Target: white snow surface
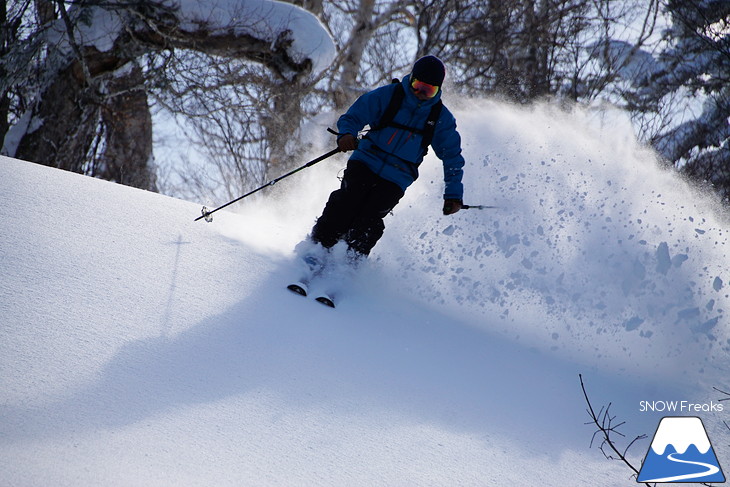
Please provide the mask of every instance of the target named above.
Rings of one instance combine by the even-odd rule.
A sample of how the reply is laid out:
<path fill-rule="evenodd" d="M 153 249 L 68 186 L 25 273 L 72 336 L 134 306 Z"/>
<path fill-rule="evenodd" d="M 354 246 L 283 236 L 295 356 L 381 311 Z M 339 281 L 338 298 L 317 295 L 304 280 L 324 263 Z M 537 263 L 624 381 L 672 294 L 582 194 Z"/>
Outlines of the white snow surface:
<path fill-rule="evenodd" d="M 441 215 L 442 170 L 433 154 L 425 160 L 421 176 L 386 222 L 386 233 L 334 311 L 284 289 L 294 273 L 293 248 L 307 234 L 345 162 L 344 156 L 324 162 L 215 215 L 213 223 L 195 222 L 200 205 L 11 159 L 0 157 L 0 484 L 16 486 L 434 485 L 603 486 L 636 485 L 625 465 L 605 459 L 594 443 L 577 374 L 582 373 L 596 410 L 610 402 L 627 442 L 640 434 L 651 435 L 663 413 L 640 411 L 640 401 L 683 400 L 702 405 L 718 398 L 712 386 L 728 391 L 728 224 L 714 204 L 654 163 L 654 155 L 635 143 L 629 122 L 619 113 L 518 108 L 491 101 L 470 101 L 462 106 L 448 101 L 456 113 L 464 143 L 466 204 L 496 204 L 497 210 L 465 210 L 449 218 Z M 730 465 L 725 412 L 701 412 L 721 464 Z M 637 466 L 650 446 L 646 438 L 633 446 L 629 455 Z"/>

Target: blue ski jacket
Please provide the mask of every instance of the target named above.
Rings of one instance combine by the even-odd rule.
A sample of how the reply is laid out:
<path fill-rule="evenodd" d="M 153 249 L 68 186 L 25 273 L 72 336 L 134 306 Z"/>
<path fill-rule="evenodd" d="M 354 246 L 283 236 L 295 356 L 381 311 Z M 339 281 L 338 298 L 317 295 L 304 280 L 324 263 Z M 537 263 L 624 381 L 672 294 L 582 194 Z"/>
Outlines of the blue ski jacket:
<path fill-rule="evenodd" d="M 418 177 L 418 168 L 424 158 L 427 148 L 422 148 L 422 135 L 400 128 L 386 126 L 379 130 L 368 132 L 351 156 L 349 160 L 359 160 L 366 164 L 375 174 L 398 185 L 405 191 Z M 463 186 L 462 181 L 464 161 L 461 148 L 461 139 L 456 127 L 456 121 L 451 112 L 444 106 L 441 110 L 430 145 L 443 163 L 445 188 L 444 199 L 463 199 Z M 371 127 L 376 126 L 389 104 L 393 91 L 397 85 L 394 83 L 371 91 L 359 97 L 348 110 L 338 120 L 337 126 L 340 133 L 356 136 L 367 124 Z M 392 121 L 406 127 L 423 128 L 429 115 L 431 108 L 441 97 L 440 89 L 435 97 L 425 101 L 420 101 L 410 89 L 410 74 L 401 81 L 406 94 L 400 108 Z"/>

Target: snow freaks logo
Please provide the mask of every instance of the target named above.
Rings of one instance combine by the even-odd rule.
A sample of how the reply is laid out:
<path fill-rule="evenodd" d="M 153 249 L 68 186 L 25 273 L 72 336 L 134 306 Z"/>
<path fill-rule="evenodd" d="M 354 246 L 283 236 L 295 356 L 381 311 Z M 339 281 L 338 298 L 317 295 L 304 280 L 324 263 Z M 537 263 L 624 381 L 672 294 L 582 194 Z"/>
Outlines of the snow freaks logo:
<path fill-rule="evenodd" d="M 703 424 L 699 417 L 664 417 L 660 422 L 637 478 L 637 482 L 669 483 L 674 482 L 713 482 L 722 483 L 726 480 L 720 466 Z"/>

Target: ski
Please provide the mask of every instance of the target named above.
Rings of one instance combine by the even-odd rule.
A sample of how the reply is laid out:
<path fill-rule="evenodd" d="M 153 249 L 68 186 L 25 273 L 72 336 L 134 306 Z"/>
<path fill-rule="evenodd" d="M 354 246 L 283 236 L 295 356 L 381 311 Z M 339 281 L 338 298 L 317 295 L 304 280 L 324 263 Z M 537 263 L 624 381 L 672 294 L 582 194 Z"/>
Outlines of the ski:
<path fill-rule="evenodd" d="M 287 285 L 287 289 L 301 296 L 306 297 L 308 294 L 311 281 L 321 275 L 324 269 L 324 263 L 314 255 L 306 255 L 300 260 L 303 264 L 302 275 L 298 280 Z"/>
<path fill-rule="evenodd" d="M 336 308 L 334 295 L 325 293 L 324 293 L 319 296 L 315 298 L 316 301 L 322 304 L 331 308 Z"/>
<path fill-rule="evenodd" d="M 288 285 L 287 289 L 298 295 L 305 297 L 309 295 L 310 280 L 306 279 L 302 279 Z M 318 302 L 324 305 L 332 308 L 336 307 L 334 294 L 330 292 L 319 292 L 314 299 Z"/>
<path fill-rule="evenodd" d="M 351 278 L 361 260 L 347 255 L 334 255 L 329 250 L 316 249 L 307 249 L 302 252 L 303 256 L 299 260 L 300 277 L 287 285 L 287 289 L 296 294 L 304 297 L 311 296 L 319 303 L 331 308 L 336 308 L 337 302 L 341 297 L 340 290 L 344 288 Z"/>
<path fill-rule="evenodd" d="M 287 286 L 287 289 L 300 296 L 307 297 L 309 293 L 309 286 L 305 283 L 300 281 L 298 282 L 292 283 Z M 317 297 L 313 298 L 318 302 L 322 304 L 331 308 L 336 308 L 335 300 L 335 296 L 331 293 L 320 293 Z"/>
<path fill-rule="evenodd" d="M 308 293 L 308 288 L 307 284 L 301 281 L 300 281 L 289 284 L 286 288 L 299 295 L 306 297 Z"/>

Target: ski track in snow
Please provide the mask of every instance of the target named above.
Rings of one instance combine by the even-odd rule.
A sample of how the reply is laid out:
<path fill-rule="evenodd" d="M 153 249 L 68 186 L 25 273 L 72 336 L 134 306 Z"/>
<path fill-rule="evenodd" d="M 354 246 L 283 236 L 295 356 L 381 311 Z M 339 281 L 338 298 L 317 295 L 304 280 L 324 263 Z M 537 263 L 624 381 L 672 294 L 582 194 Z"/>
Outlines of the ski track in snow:
<path fill-rule="evenodd" d="M 390 218 L 383 238 L 334 311 L 284 289 L 294 270 L 292 248 L 304 237 L 332 189 L 345 158 L 326 162 L 229 212 L 216 213 L 213 223 L 193 222 L 201 206 L 13 160 L 1 159 L 0 313 L 0 482 L 12 485 L 457 485 L 618 485 L 628 477 L 624 468 L 589 447 L 591 433 L 576 375 L 583 373 L 596 407 L 611 402 L 628 438 L 653 430 L 660 414 L 638 414 L 638 401 L 677 398 L 700 402 L 711 398 L 710 385 L 727 390 L 728 323 L 727 224 L 717 207 L 655 164 L 652 153 L 638 146 L 621 114 L 519 108 L 481 100 L 464 109 L 454 106 L 468 161 L 465 180 L 467 204 L 494 204 L 498 210 L 465 210 L 452 217 L 440 216 L 442 176 L 439 162 L 431 154 L 422 167 L 422 175 Z M 634 453 L 637 465 L 648 444 L 639 442 Z"/>

